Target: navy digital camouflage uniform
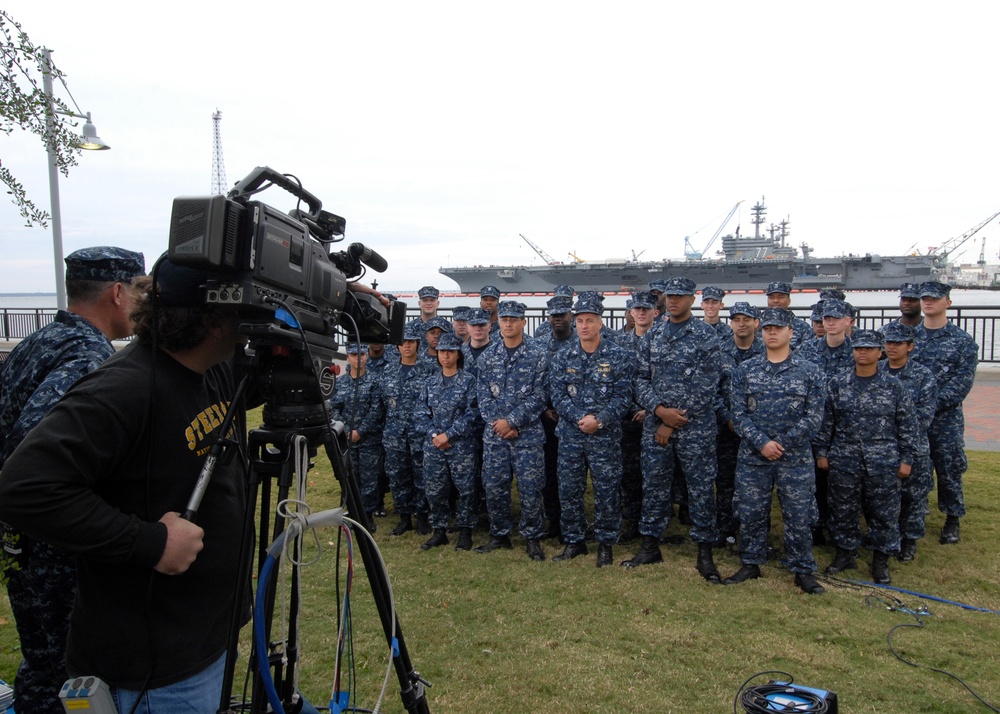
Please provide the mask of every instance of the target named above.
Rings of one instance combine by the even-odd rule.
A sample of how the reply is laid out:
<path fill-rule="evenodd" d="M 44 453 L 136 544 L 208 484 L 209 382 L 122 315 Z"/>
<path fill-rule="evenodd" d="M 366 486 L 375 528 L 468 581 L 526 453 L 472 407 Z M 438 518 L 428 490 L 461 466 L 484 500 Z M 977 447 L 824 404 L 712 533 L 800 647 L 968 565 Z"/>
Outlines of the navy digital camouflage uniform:
<path fill-rule="evenodd" d="M 724 343 L 728 339 L 732 339 L 733 331 L 729 324 L 720 319 L 717 323 L 713 324 L 707 323 L 715 330 L 720 341 Z M 709 299 L 723 301 L 726 294 L 724 290 L 715 286 L 706 286 L 702 291 L 702 300 Z"/>
<path fill-rule="evenodd" d="M 845 336 L 844 341 L 836 347 L 829 347 L 826 337 L 810 339 L 795 351 L 796 355 L 817 365 L 828 380 L 837 375 L 854 370 L 853 348 L 850 336 Z M 825 526 L 829 518 L 828 495 L 829 490 L 827 470 L 816 468 L 816 495 L 819 518 L 818 526 Z M 830 298 L 822 302 L 824 316 L 843 318 L 851 315 L 851 307 L 843 301 Z"/>
<path fill-rule="evenodd" d="M 739 530 L 739 522 L 736 517 L 733 505 L 735 490 L 735 480 L 740 442 L 740 436 L 728 426 L 732 420 L 732 413 L 729 403 L 729 384 L 733 370 L 745 361 L 764 354 L 766 350 L 762 340 L 756 336 L 748 349 L 739 349 L 732 335 L 727 340 L 723 340 L 721 344 L 722 370 L 717 411 L 718 435 L 717 440 L 717 453 L 718 473 L 716 483 L 716 497 L 717 517 L 720 533 L 727 536 L 735 535 Z M 757 308 L 746 302 L 737 302 L 730 309 L 730 315 L 742 314 L 757 319 L 758 313 Z"/>
<path fill-rule="evenodd" d="M 70 615 L 76 591 L 76 558 L 1 524 L 3 542 L 2 569 L 19 636 L 22 659 L 14 680 L 18 712 L 62 711 L 58 693 L 67 676 L 65 669 L 65 649 Z M 73 312 L 59 309 L 53 321 L 21 341 L 0 365 L 0 465 L 78 379 L 97 368 L 116 351 L 112 344 L 97 327 Z M 96 247 L 75 251 L 65 258 L 67 280 L 130 283 L 133 278 L 145 273 L 143 254 L 114 247 Z"/>
<path fill-rule="evenodd" d="M 643 499 L 639 531 L 641 535 L 659 538 L 668 524 L 672 506 L 672 487 L 675 471 L 681 471 L 687 483 L 690 514 L 693 524 L 690 534 L 696 543 L 713 543 L 719 539 L 714 490 L 717 473 L 716 448 L 717 427 L 715 410 L 718 386 L 721 378 L 721 359 L 719 341 L 715 331 L 702 321 L 692 317 L 682 324 L 675 326 L 668 322 L 656 322 L 639 343 L 637 367 L 634 382 L 636 401 L 646 409 L 642 447 Z M 655 413 L 658 405 L 685 410 L 688 424 L 673 431 L 666 446 L 655 441 L 656 430 L 662 423 Z M 683 278 L 669 280 L 666 292 L 683 289 L 693 296 L 694 282 Z"/>
<path fill-rule="evenodd" d="M 936 411 L 937 395 L 936 380 L 930 370 L 909 358 L 903 368 L 895 370 L 890 367 L 888 360 L 883 360 L 879 366 L 881 370 L 899 379 L 907 389 L 914 407 L 918 433 L 918 448 L 914 457 L 911 475 L 901 482 L 901 503 L 899 523 L 901 539 L 918 540 L 925 536 L 926 517 L 929 512 L 928 497 L 933 487 L 933 479 L 928 432 Z M 887 342 L 906 342 L 912 340 L 913 328 L 899 323 L 883 326 L 882 330 Z"/>
<path fill-rule="evenodd" d="M 949 321 L 944 327 L 936 330 L 928 330 L 923 323 L 915 328 L 915 348 L 910 358 L 928 368 L 935 375 L 938 391 L 936 413 L 928 431 L 931 457 L 937 477 L 938 503 L 939 510 L 949 516 L 961 517 L 965 515 L 963 476 L 968 464 L 964 446 L 964 417 L 962 403 L 972 388 L 978 363 L 978 345 L 968 333 Z M 938 283 L 924 284 L 922 290 L 940 298 Z"/>
<path fill-rule="evenodd" d="M 415 365 L 407 366 L 397 362 L 388 366 L 380 381 L 380 391 L 385 411 L 383 441 L 386 457 L 385 464 L 395 511 L 401 516 L 427 513 L 428 509 L 423 482 L 423 438 L 413 424 L 413 414 L 425 381 L 431 374 L 429 365 L 419 360 Z M 404 334 L 404 339 L 418 339 L 419 333 L 409 329 Z"/>
<path fill-rule="evenodd" d="M 641 449 L 643 429 L 643 421 L 633 418 L 644 409 L 636 400 L 633 384 L 630 406 L 622 420 L 622 484 L 621 491 L 622 517 L 636 533 L 641 518 L 642 498 L 642 478 Z M 633 365 L 637 364 L 639 344 L 646 336 L 639 335 L 633 330 L 622 334 L 617 343 L 625 349 L 627 358 Z M 656 309 L 656 298 L 648 291 L 638 291 L 631 297 L 632 307 Z"/>
<path fill-rule="evenodd" d="M 900 479 L 896 473 L 901 463 L 912 465 L 918 450 L 918 430 L 916 417 L 908 392 L 901 382 L 878 370 L 873 377 L 861 378 L 852 369 L 829 380 L 823 425 L 814 442 L 815 457 L 829 459 L 829 496 L 830 516 L 828 527 L 835 545 L 840 549 L 855 551 L 862 545 L 860 522 L 863 508 L 868 527 L 866 542 L 873 551 L 890 554 L 899 552 Z M 856 333 L 854 343 L 856 347 L 882 347 L 882 338 L 877 332 L 864 330 Z"/>
<path fill-rule="evenodd" d="M 790 346 L 793 351 L 797 351 L 800 347 L 814 339 L 814 333 L 810 323 L 800 318 L 793 316 L 792 326 L 793 328 L 793 333 Z M 781 293 L 790 295 L 792 289 L 791 284 L 781 281 L 775 281 L 768 284 L 764 294 L 769 295 L 773 293 Z"/>
<path fill-rule="evenodd" d="M 418 316 L 406 323 L 403 330 L 408 329 L 418 331 L 420 335 L 420 341 L 419 352 L 422 353 L 426 350 L 427 345 L 426 338 L 426 331 L 430 323 L 424 321 L 422 314 L 418 314 Z M 418 291 L 418 299 L 428 297 L 439 298 L 440 293 L 438 289 L 431 286 L 423 286 Z"/>
<path fill-rule="evenodd" d="M 480 437 L 485 426 L 480 412 L 477 405 L 474 415 L 473 428 L 478 437 L 472 440 L 474 447 L 475 478 L 477 513 L 485 513 L 485 493 L 482 480 L 483 450 L 483 441 Z M 481 349 L 475 350 L 469 341 L 464 344 L 461 349 L 464 359 L 464 369 L 478 382 L 478 360 L 480 355 L 494 343 L 491 337 L 489 343 Z M 481 308 L 470 308 L 467 320 L 470 326 L 475 325 L 481 326 L 489 324 L 489 314 Z"/>
<path fill-rule="evenodd" d="M 601 338 L 595 352 L 587 353 L 578 341 L 552 355 L 549 371 L 549 389 L 552 402 L 559 416 L 556 431 L 559 441 L 558 449 L 559 493 L 562 535 L 567 544 L 584 542 L 586 531 L 584 496 L 589 468 L 593 490 L 594 512 L 594 538 L 603 545 L 616 544 L 621 524 L 620 488 L 622 473 L 621 442 L 621 420 L 631 405 L 633 365 L 625 350 L 616 344 Z M 591 313 L 601 315 L 600 303 L 581 293 L 573 314 Z M 588 415 L 595 416 L 600 427 L 593 435 L 579 429 L 578 421 Z"/>
<path fill-rule="evenodd" d="M 378 505 L 377 492 L 377 481 L 381 447 L 380 436 L 383 428 L 385 408 L 382 401 L 380 380 L 366 368 L 362 376 L 344 375 L 337 379 L 335 392 L 329 401 L 332 420 L 344 422 L 348 432 L 355 429 L 360 434 L 359 442 L 350 442 L 350 452 L 359 481 L 363 507 L 367 513 L 372 513 Z M 367 344 L 350 343 L 347 348 L 348 354 L 356 353 L 358 349 L 367 354 Z"/>
<path fill-rule="evenodd" d="M 440 369 L 430 375 L 424 383 L 414 414 L 415 430 L 423 439 L 423 486 L 430 508 L 429 522 L 434 529 L 448 528 L 450 490 L 453 485 L 458 493 L 455 525 L 459 528 L 474 529 L 477 524 L 475 504 L 476 477 L 475 456 L 475 444 L 480 434 L 474 431 L 476 406 L 475 397 L 475 377 L 465 369 L 459 369 L 456 375 L 447 379 Z M 460 351 L 462 342 L 458 335 L 443 336 L 439 349 Z M 442 433 L 448 436 L 449 448 L 441 450 L 433 445 L 432 438 Z"/>
<path fill-rule="evenodd" d="M 561 522 L 561 507 L 558 483 L 558 471 L 559 440 L 556 431 L 558 419 L 553 420 L 545 415 L 545 411 L 554 408 L 549 392 L 541 419 L 545 435 L 544 449 L 545 469 L 545 485 L 543 489 L 543 506 L 545 518 L 550 524 L 551 531 Z M 564 339 L 557 339 L 549 326 L 549 330 L 545 335 L 535 338 L 536 343 L 544 349 L 547 355 L 547 364 L 551 365 L 551 360 L 555 353 L 576 342 L 578 338 L 573 331 Z M 569 314 L 572 310 L 572 298 L 557 296 L 547 301 L 548 314 Z"/>
<path fill-rule="evenodd" d="M 557 285 L 553 292 L 553 298 L 568 298 L 571 305 L 575 292 L 571 286 L 566 285 Z M 542 321 L 533 332 L 533 337 L 537 339 L 545 336 L 551 333 L 551 325 L 546 321 Z"/>
<path fill-rule="evenodd" d="M 746 565 L 763 565 L 767 559 L 767 537 L 773 490 L 776 486 L 782 514 L 787 568 L 794 573 L 811 574 L 817 569 L 812 552 L 812 530 L 818 519 L 815 497 L 815 475 L 811 442 L 821 426 L 826 394 L 826 379 L 816 366 L 793 354 L 781 363 L 770 363 L 764 355 L 747 360 L 734 370 L 730 381 L 729 400 L 735 427 L 741 439 L 738 460 L 734 505 L 740 524 L 740 561 Z M 782 457 L 772 462 L 759 452 L 772 439 L 785 448 Z M 774 318 L 775 309 L 768 308 L 761 311 L 761 323 L 790 324 L 792 315 Z"/>
<path fill-rule="evenodd" d="M 527 540 L 539 540 L 544 534 L 541 491 L 544 485 L 544 436 L 540 415 L 546 399 L 545 387 L 547 355 L 535 340 L 526 338 L 509 353 L 501 339 L 479 357 L 477 395 L 480 410 L 485 424 L 483 440 L 484 444 L 483 480 L 490 523 L 490 534 L 494 537 L 508 536 L 513 528 L 511 495 L 512 477 L 516 479 L 520 502 L 519 532 Z M 505 440 L 493 432 L 492 423 L 505 418 L 509 425 L 518 431 L 518 437 Z M 513 301 L 500 302 L 500 316 L 524 316 L 524 306 Z"/>
<path fill-rule="evenodd" d="M 385 453 L 382 435 L 384 428 L 384 409 L 382 418 L 372 439 L 378 443 L 378 463 L 376 468 L 377 480 L 377 509 L 382 509 L 385 495 L 389 490 L 388 479 L 385 469 Z M 366 368 L 380 385 L 387 368 L 391 362 L 399 359 L 397 350 L 390 353 L 387 344 L 386 349 L 380 357 L 374 358 L 369 353 Z"/>

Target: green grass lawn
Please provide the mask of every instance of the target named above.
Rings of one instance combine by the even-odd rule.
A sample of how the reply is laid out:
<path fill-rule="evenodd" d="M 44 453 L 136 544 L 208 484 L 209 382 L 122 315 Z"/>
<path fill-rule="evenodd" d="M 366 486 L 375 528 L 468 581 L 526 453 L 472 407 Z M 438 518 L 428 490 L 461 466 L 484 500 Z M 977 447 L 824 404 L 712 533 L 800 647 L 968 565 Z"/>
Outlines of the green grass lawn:
<path fill-rule="evenodd" d="M 891 654 L 886 638 L 890 627 L 917 620 L 869 597 L 873 589 L 829 585 L 826 596 L 805 596 L 795 587 L 790 574 L 769 563 L 761 579 L 733 587 L 708 586 L 694 570 L 695 545 L 664 547 L 665 563 L 627 571 L 617 566 L 596 570 L 593 555 L 562 563 L 529 561 L 517 537 L 514 550 L 482 555 L 442 547 L 426 553 L 418 548 L 424 538 L 411 532 L 399 538 L 387 537 L 395 520 L 392 515 L 379 521 L 376 537 L 389 568 L 402 628 L 414 667 L 435 686 L 426 691 L 432 712 L 731 712 L 739 684 L 758 670 L 784 670 L 799 683 L 838 692 L 841 712 L 971 712 L 986 711 L 957 681 L 922 668 L 909 667 Z M 962 521 L 962 542 L 955 547 L 936 544 L 942 518 L 933 499 L 927 534 L 912 564 L 891 563 L 894 586 L 984 608 L 1000 611 L 1000 454 L 973 452 L 966 478 L 967 517 Z M 930 609 L 923 629 L 897 629 L 892 642 L 903 657 L 959 675 L 994 706 L 1000 705 L 1000 617 L 896 592 L 905 605 Z M 315 706 L 327 705 L 336 637 L 335 550 L 328 547 L 318 563 L 305 569 L 301 689 Z M 367 584 L 359 565 L 352 605 L 358 706 L 373 707 L 385 671 L 386 649 Z M 16 633 L 5 596 L 0 604 L 0 677 L 10 682 L 19 659 Z M 338 490 L 324 457 L 311 474 L 310 503 L 315 511 L 337 505 Z M 394 674 L 382 710 L 403 712 Z M 716 550 L 719 568 L 726 576 L 740 566 L 735 554 Z M 832 560 L 832 546 L 815 549 L 821 569 Z M 867 552 L 851 577 L 869 580 Z M 634 544 L 615 548 L 616 561 L 633 553 Z M 337 538 L 333 529 L 319 533 L 324 546 Z M 549 558 L 559 551 L 555 543 L 544 543 Z M 475 545 L 488 539 L 484 529 L 475 532 Z"/>

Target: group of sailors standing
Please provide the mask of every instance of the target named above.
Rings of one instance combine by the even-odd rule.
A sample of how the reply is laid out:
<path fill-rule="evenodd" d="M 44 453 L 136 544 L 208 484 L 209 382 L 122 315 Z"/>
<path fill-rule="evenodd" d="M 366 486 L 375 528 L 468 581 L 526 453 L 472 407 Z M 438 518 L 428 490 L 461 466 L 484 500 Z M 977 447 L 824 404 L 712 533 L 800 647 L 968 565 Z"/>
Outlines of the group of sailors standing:
<path fill-rule="evenodd" d="M 962 475 L 966 469 L 962 402 L 973 384 L 978 353 L 974 339 L 947 319 L 951 287 L 937 282 L 901 286 L 900 317 L 876 330 L 854 330 L 854 310 L 839 290 L 822 291 L 808 323 L 789 311 L 791 285 L 778 281 L 767 286 L 767 308 L 736 301 L 724 323 L 725 291 L 709 285 L 701 289 L 702 320 L 693 316 L 697 285 L 678 276 L 630 296 L 625 330 L 616 332 L 603 323 L 603 295 L 559 286 L 547 304 L 547 321 L 528 337 L 524 303 L 504 299 L 494 285 L 482 288 L 479 308 L 455 307 L 451 321 L 437 315 L 440 293 L 430 285 L 419 290 L 420 315 L 407 324 L 401 346 L 348 345 L 349 376 L 340 379 L 331 402 L 334 417 L 348 424 L 369 522 L 382 511 L 387 488 L 399 519 L 391 536 L 414 530 L 429 537 L 420 547 L 426 550 L 449 544 L 448 532 L 457 533 L 456 550 L 472 550 L 472 533 L 485 509 L 490 539 L 474 549 L 481 553 L 513 548 L 513 483 L 519 495 L 518 531 L 532 560 L 545 560 L 542 540 L 558 537 L 564 546 L 553 562 L 588 555 L 588 539 L 597 542 L 597 568 L 613 563 L 613 545 L 639 540 L 638 550 L 621 565 L 631 568 L 662 561 L 661 544 L 679 540 L 664 534 L 678 504 L 678 515 L 697 546 L 696 570 L 710 583 L 735 584 L 759 577 L 767 559 L 772 494 L 777 489 L 784 529 L 784 563 L 803 592 L 822 593 L 812 547 L 831 540 L 836 550 L 827 574 L 853 569 L 861 546 L 871 551 L 871 575 L 877 583 L 890 583 L 889 557 L 912 561 L 925 530 L 929 493 L 937 473 L 939 507 L 947 517 L 939 541 L 957 544 L 964 508 Z M 713 548 L 737 542 L 742 567 L 724 579 L 714 563 Z M 593 515 L 589 524 L 584 503 L 588 474 L 592 485 Z"/>

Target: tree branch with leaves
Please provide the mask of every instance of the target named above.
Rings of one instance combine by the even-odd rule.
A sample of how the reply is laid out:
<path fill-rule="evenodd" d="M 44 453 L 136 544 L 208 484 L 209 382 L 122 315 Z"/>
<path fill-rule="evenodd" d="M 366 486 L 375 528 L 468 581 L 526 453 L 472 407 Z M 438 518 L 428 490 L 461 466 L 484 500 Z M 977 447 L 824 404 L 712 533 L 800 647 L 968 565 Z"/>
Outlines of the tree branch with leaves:
<path fill-rule="evenodd" d="M 18 23 L 4 10 L 0 10 L 0 51 L 2 55 L 2 73 L 0 77 L 0 130 L 9 137 L 17 129 L 36 134 L 54 158 L 59 171 L 67 176 L 71 166 L 75 166 L 80 152 L 79 141 L 70 109 L 63 101 L 45 92 L 41 85 L 41 77 L 47 72 L 64 84 L 63 73 L 44 55 L 45 47 L 34 45 Z M 35 225 L 46 227 L 50 216 L 31 201 L 21 183 L 0 160 L 0 179 L 28 227 Z"/>

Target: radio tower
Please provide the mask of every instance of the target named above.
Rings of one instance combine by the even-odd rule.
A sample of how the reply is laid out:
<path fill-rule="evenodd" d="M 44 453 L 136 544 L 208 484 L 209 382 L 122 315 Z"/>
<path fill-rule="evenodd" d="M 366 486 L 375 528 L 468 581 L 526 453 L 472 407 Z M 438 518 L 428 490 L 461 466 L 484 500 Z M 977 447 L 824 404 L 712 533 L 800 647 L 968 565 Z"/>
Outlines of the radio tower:
<path fill-rule="evenodd" d="M 212 172 L 212 180 L 211 191 L 213 195 L 226 194 L 228 190 L 221 140 L 221 131 L 220 127 L 221 119 L 221 112 L 217 110 L 212 114 L 213 124 L 213 149 Z"/>

